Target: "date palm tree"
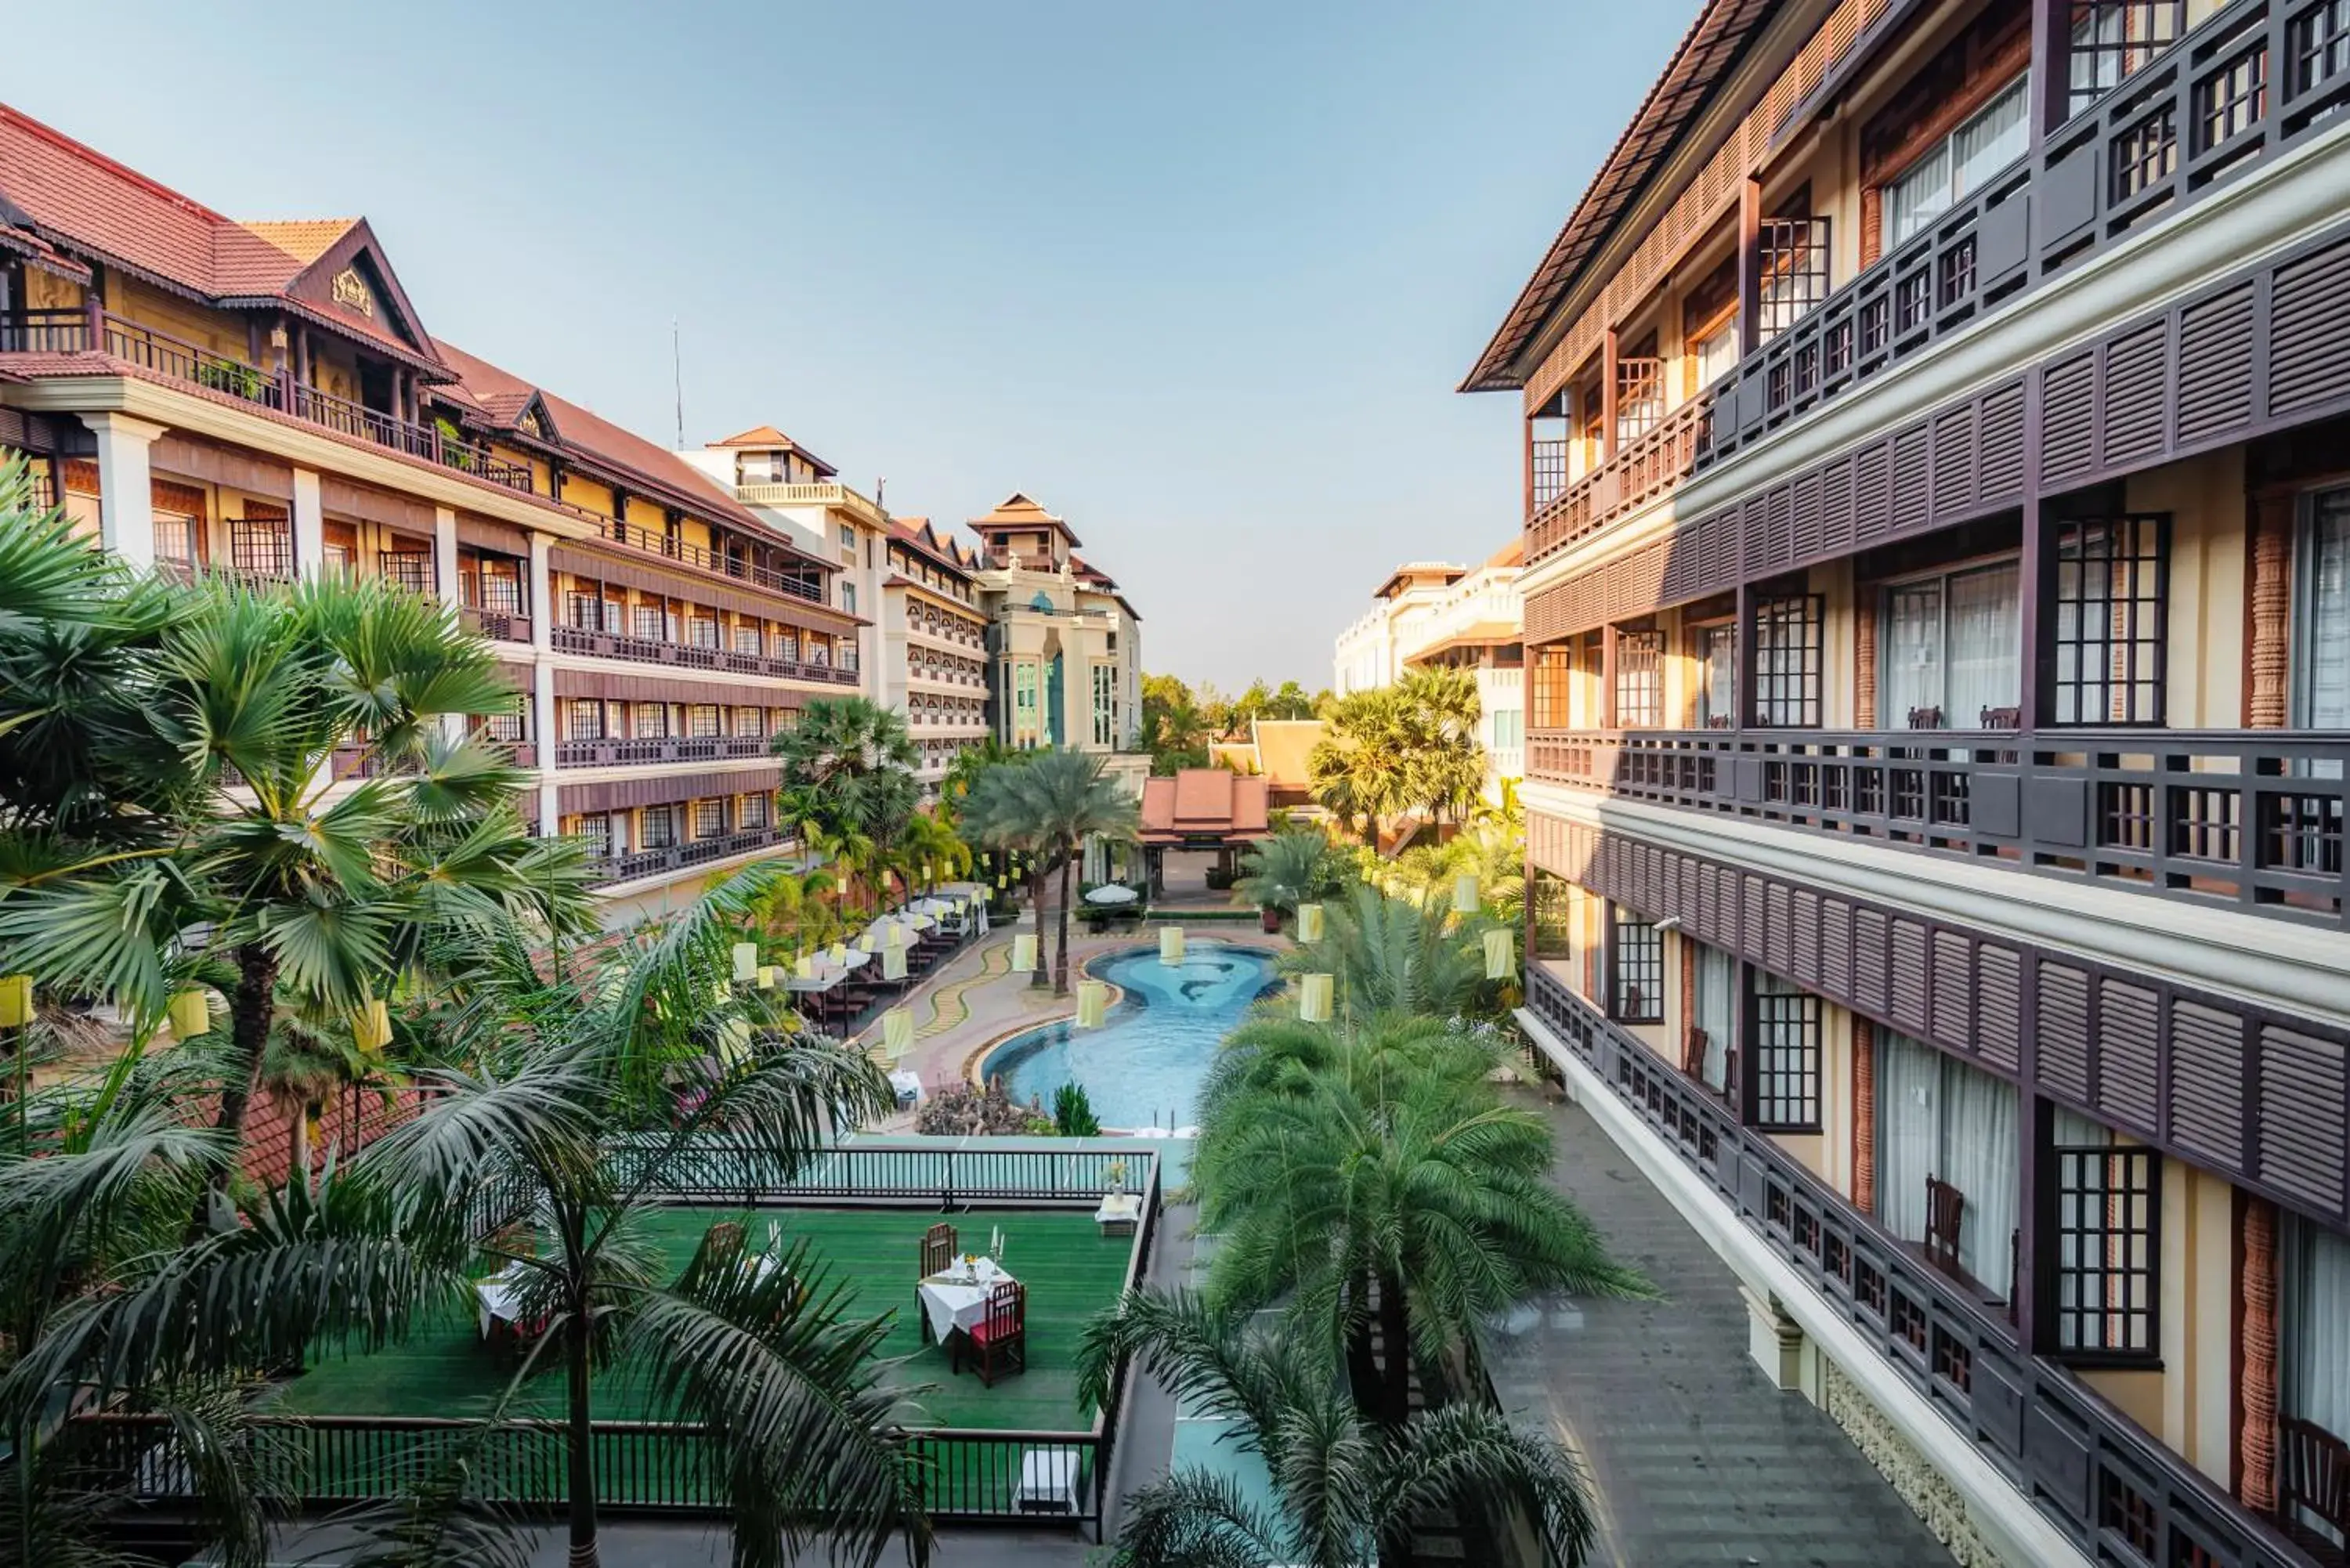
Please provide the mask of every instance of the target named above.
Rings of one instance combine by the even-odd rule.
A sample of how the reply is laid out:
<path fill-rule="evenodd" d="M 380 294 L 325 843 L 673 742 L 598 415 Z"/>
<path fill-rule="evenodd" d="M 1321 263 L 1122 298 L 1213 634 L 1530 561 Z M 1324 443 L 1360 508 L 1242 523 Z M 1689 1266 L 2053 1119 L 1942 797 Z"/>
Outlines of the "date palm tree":
<path fill-rule="evenodd" d="M 1090 1324 L 1080 1350 L 1080 1391 L 1098 1407 L 1107 1398 L 1118 1368 L 1134 1359 L 1192 1414 L 1224 1418 L 1230 1440 L 1262 1461 L 1271 1485 L 1272 1507 L 1255 1505 L 1231 1480 L 1185 1464 L 1127 1497 L 1115 1562 L 1123 1568 L 1355 1568 L 1370 1557 L 1386 1566 L 1410 1562 L 1414 1521 L 1447 1511 L 1498 1527 L 1503 1521 L 1496 1501 L 1522 1507 L 1550 1562 L 1573 1568 L 1587 1562 L 1595 1530 L 1579 1471 L 1565 1449 L 1479 1404 L 1453 1402 L 1390 1426 L 1369 1425 L 1354 1408 L 1311 1333 L 1289 1322 L 1261 1329 L 1190 1293 L 1143 1290 Z"/>
<path fill-rule="evenodd" d="M 959 830 L 968 840 L 1001 856 L 1024 857 L 1029 906 L 1038 928 L 1037 955 L 1030 988 L 1039 990 L 1050 984 L 1047 951 L 1041 939 L 1045 867 L 1041 819 L 1026 805 L 1019 777 L 1045 753 L 1021 753 L 980 774 L 975 780 L 960 813 Z"/>
<path fill-rule="evenodd" d="M 1058 867 L 1057 930 L 1053 983 L 1056 994 L 1066 994 L 1069 986 L 1068 941 L 1075 863 L 1088 839 L 1129 840 L 1138 829 L 1138 805 L 1107 773 L 1104 756 L 1072 750 L 1041 753 L 1021 767 L 1003 771 L 1011 794 L 1005 809 L 1020 837 L 1034 846 L 1036 853 Z"/>

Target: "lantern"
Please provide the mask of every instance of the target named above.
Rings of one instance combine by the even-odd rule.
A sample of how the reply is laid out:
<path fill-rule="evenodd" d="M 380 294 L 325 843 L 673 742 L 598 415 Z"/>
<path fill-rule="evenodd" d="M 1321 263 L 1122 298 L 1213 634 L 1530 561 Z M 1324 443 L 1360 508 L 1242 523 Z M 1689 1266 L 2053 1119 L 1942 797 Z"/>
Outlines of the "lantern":
<path fill-rule="evenodd" d="M 926 886 L 934 880 L 933 868 L 933 862 L 924 862 L 922 868 L 922 878 Z"/>
<path fill-rule="evenodd" d="M 890 1009 L 884 1013 L 882 1033 L 885 1047 L 893 1059 L 911 1047 L 914 1037 L 913 1019 L 910 1010 L 902 1006 Z"/>
<path fill-rule="evenodd" d="M 828 950 L 829 961 L 837 967 L 846 967 L 847 960 L 847 948 L 842 943 L 836 941 Z"/>
<path fill-rule="evenodd" d="M 1455 913 L 1465 915 L 1476 913 L 1480 906 L 1478 877 L 1472 873 L 1462 873 L 1455 877 L 1452 897 L 1452 909 Z"/>
<path fill-rule="evenodd" d="M 1179 927 L 1167 927 L 1160 930 L 1160 961 L 1166 965 L 1179 965 L 1184 961 L 1186 949 L 1184 930 Z"/>
<path fill-rule="evenodd" d="M 1032 971 L 1037 966 L 1038 939 L 1035 933 L 1023 932 L 1015 935 L 1012 968 L 1014 971 Z"/>
<path fill-rule="evenodd" d="M 870 953 L 876 950 L 877 944 L 873 930 L 869 928 L 858 937 L 856 945 L 859 950 Z"/>
<path fill-rule="evenodd" d="M 210 1012 L 208 993 L 203 990 L 192 988 L 172 996 L 167 1011 L 170 1026 L 175 1038 L 183 1041 L 203 1035 L 210 1030 Z"/>
<path fill-rule="evenodd" d="M 779 966 L 761 966 L 758 971 L 756 983 L 760 990 L 772 990 L 775 988 L 778 979 Z"/>
<path fill-rule="evenodd" d="M 1303 975 L 1300 997 L 1300 1019 L 1308 1023 L 1327 1023 L 1332 1019 L 1335 985 L 1334 977 L 1331 973 L 1315 972 Z"/>
<path fill-rule="evenodd" d="M 1008 877 L 1006 874 L 999 872 L 995 879 L 997 888 L 1000 891 L 1008 888 Z"/>
<path fill-rule="evenodd" d="M 722 1062 L 730 1065 L 739 1063 L 748 1052 L 752 1036 L 750 1023 L 743 1018 L 733 1017 L 722 1022 L 718 1032 L 719 1055 Z"/>
<path fill-rule="evenodd" d="M 1482 938 L 1486 978 L 1495 980 L 1508 979 L 1513 971 L 1513 944 L 1511 931 L 1507 928 L 1498 927 L 1485 931 Z"/>
<path fill-rule="evenodd" d="M 758 948 L 754 942 L 744 941 L 733 944 L 732 948 L 733 976 L 737 982 L 749 982 L 755 979 L 758 970 Z"/>
<path fill-rule="evenodd" d="M 884 979 L 893 981 L 903 980 L 907 974 L 907 957 L 905 949 L 900 945 L 893 945 L 882 950 L 882 971 Z"/>
<path fill-rule="evenodd" d="M 815 973 L 815 963 L 813 959 L 804 953 L 795 958 L 794 969 L 795 977 L 803 979 L 814 978 Z"/>
<path fill-rule="evenodd" d="M 33 978 L 28 974 L 0 976 L 0 1027 L 20 1027 L 30 1023 L 35 1016 Z"/>
<path fill-rule="evenodd" d="M 1297 908 L 1297 937 L 1300 941 L 1312 942 L 1321 940 L 1324 931 L 1324 910 L 1319 903 L 1302 903 Z"/>
<path fill-rule="evenodd" d="M 906 945 L 906 929 L 903 924 L 894 922 L 887 928 L 886 938 L 886 945 L 892 949 L 903 949 Z"/>
<path fill-rule="evenodd" d="M 1105 1023 L 1107 1002 L 1107 987 L 1105 982 L 1095 980 L 1087 980 L 1079 982 L 1076 1023 L 1078 1028 L 1099 1028 Z"/>
<path fill-rule="evenodd" d="M 363 1050 L 381 1050 L 390 1044 L 392 1033 L 387 1003 L 380 999 L 369 1001 L 352 1012 L 351 1019 L 355 1043 Z"/>
<path fill-rule="evenodd" d="M 722 1007 L 727 1003 L 732 996 L 729 986 L 723 982 L 714 982 L 712 986 L 712 999 L 714 1003 Z"/>

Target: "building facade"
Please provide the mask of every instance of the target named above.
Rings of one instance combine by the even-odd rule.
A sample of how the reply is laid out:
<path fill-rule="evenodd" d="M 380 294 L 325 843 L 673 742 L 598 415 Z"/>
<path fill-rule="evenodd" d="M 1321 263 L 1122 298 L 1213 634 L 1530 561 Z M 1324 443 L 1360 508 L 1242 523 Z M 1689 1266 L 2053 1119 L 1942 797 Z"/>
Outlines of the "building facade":
<path fill-rule="evenodd" d="M 1840 1421 L 1966 1562 L 2191 1565 L 2341 1563 L 2350 1490 L 2350 939 L 2345 929 L 2344 782 L 2350 742 L 2350 10 L 2321 3 L 1711 0 L 1464 384 L 1522 400 L 1530 864 L 1526 1029 L 1581 1101 L 1746 1282 L 1757 1359 Z"/>
<path fill-rule="evenodd" d="M 536 779 L 524 807 L 539 830 L 586 837 L 616 921 L 691 894 L 709 875 L 772 851 L 779 841 L 768 738 L 809 696 L 856 688 L 864 621 L 835 599 L 837 567 L 659 447 L 430 336 L 365 220 L 241 224 L 0 106 L 0 445 L 31 453 L 40 484 L 99 542 L 135 565 L 281 580 L 331 571 L 381 577 L 442 598 L 492 641 L 520 697 L 516 711 L 481 720 Z"/>
<path fill-rule="evenodd" d="M 1438 668 L 1466 670 L 1475 677 L 1481 705 L 1480 739 L 1487 756 L 1486 796 L 1496 801 L 1525 774 L 1523 600 L 1518 587 L 1523 545 L 1515 540 L 1475 568 L 1436 563 L 1412 563 L 1398 568 L 1378 591 L 1378 605 L 1339 635 L 1333 653 L 1336 693 L 1385 687 L 1413 669 Z"/>

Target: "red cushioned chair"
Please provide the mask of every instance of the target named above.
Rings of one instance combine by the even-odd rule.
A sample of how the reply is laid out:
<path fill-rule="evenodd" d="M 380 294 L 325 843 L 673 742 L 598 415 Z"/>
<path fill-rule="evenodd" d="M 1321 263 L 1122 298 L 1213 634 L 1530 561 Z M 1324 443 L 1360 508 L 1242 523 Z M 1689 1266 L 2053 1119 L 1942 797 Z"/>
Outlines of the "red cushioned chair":
<path fill-rule="evenodd" d="M 1024 1333 L 1025 1286 L 1008 1280 L 994 1286 L 988 1296 L 985 1318 L 958 1341 L 953 1353 L 952 1371 L 959 1376 L 966 1356 L 976 1362 L 983 1385 L 992 1387 L 1000 1365 L 1005 1371 L 1024 1371 L 1025 1352 Z"/>

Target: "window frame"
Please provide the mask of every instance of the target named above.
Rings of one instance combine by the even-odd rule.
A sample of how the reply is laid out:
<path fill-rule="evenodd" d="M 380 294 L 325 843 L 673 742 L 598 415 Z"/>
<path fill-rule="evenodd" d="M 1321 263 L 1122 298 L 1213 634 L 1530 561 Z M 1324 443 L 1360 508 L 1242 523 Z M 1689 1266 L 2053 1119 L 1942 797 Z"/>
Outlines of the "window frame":
<path fill-rule="evenodd" d="M 1963 726 L 1953 724 L 1948 708 L 1950 676 L 1950 587 L 1956 579 L 2008 567 L 2015 568 L 2018 583 L 2015 706 L 2022 704 L 2024 674 L 2021 653 L 2022 618 L 2027 613 L 2022 588 L 2022 556 L 2020 550 L 1969 557 L 1961 561 L 1881 580 L 1877 586 L 1878 730 L 1909 730 L 1906 712 L 1898 725 L 1882 707 L 1893 623 L 1892 606 L 1896 595 L 1932 584 L 1938 592 L 1939 701 L 1933 706 L 1941 722 L 1938 725 L 1915 727 L 1921 730 L 1981 730 L 1981 722 Z"/>
<path fill-rule="evenodd" d="M 1665 722 L 1664 635 L 1660 629 L 1619 630 L 1616 634 L 1614 710 L 1616 729 L 1661 729 Z"/>
<path fill-rule="evenodd" d="M 2028 68 L 1986 94 L 1978 107 L 1901 166 L 1877 182 L 1879 254 L 1890 251 L 1932 228 L 1941 218 L 2029 154 L 2030 76 Z M 2012 99 L 2024 129 L 2024 140 L 2014 155 L 1986 171 L 1971 183 L 1960 187 L 1959 140 Z M 1946 160 L 1942 202 L 1905 232 L 1898 232 L 1896 192 L 1908 180 L 1936 158 Z"/>
<path fill-rule="evenodd" d="M 2052 1142 L 2046 1150 L 2054 1220 L 2047 1248 L 2050 1355 L 2068 1366 L 2158 1368 L 2162 1366 L 2162 1155 L 2150 1146 L 2118 1144 L 2107 1134 L 2104 1143 Z M 2100 1281 L 2105 1305 L 2067 1304 L 2067 1282 L 2083 1281 L 2085 1288 L 2072 1293 L 2077 1303 Z M 2125 1330 L 2137 1324 L 2142 1343 L 2116 1345 L 2110 1338 L 2117 1320 Z M 2137 1221 L 2114 1224 L 2116 1198 L 2126 1207 L 2137 1199 Z M 2075 1199 L 2085 1213 L 2094 1206 L 2102 1215 L 2096 1222 L 2072 1223 Z M 2074 1337 L 2082 1323 L 2095 1322 L 2099 1338 Z M 2071 1264 L 2065 1262 L 2067 1238 L 2079 1241 Z M 2123 1302 L 2114 1305 L 2111 1288 L 2121 1281 Z M 2085 1179 L 2091 1165 L 2102 1165 L 2098 1181 Z M 2134 1247 L 2143 1263 L 2130 1262 Z"/>
<path fill-rule="evenodd" d="M 1609 904 L 1607 958 L 1608 1017 L 1624 1024 L 1661 1024 L 1664 1021 L 1665 961 L 1663 934 L 1655 924 L 1612 900 Z"/>
<path fill-rule="evenodd" d="M 2158 728 L 2166 724 L 2171 527 L 2171 514 L 2157 511 L 2070 518 L 2059 521 L 2052 545 L 2054 587 L 2048 597 L 2052 670 L 2050 679 L 2049 725 L 2061 728 Z M 2069 561 L 2065 553 L 2077 538 L 2085 549 L 2088 530 L 2103 527 L 2109 541 L 2125 526 L 2151 532 L 2151 554 L 2140 554 L 2141 541 L 2133 537 L 2127 556 L 2110 552 L 2096 560 L 2106 569 L 2107 592 L 2101 597 L 2066 597 L 2067 567 L 2071 566 L 2076 592 L 2086 587 L 2091 559 L 2085 555 Z M 2110 590 L 2117 561 L 2152 571 L 2151 594 L 2117 595 Z M 2141 678 L 2133 670 L 2116 680 L 2112 674 L 2114 649 L 2142 646 L 2151 649 L 2151 674 Z M 2114 607 L 2125 603 L 2133 606 L 2130 633 L 2112 635 Z M 2102 605 L 2108 636 L 2093 639 L 2087 634 L 2088 608 Z M 2096 717 L 2081 717 L 2083 701 L 2092 689 L 2102 695 L 2102 711 Z M 2111 715 L 2116 687 L 2131 692 L 2126 718 Z M 2135 607 L 2146 605 L 2151 631 L 2139 636 Z M 2094 665 L 2104 673 L 2092 680 L 2086 651 L 2102 649 Z M 2074 608 L 2074 635 L 2066 636 L 2063 611 Z M 2147 694 L 2147 708 L 2139 711 L 2136 694 L 2142 687 Z M 2074 699 L 2074 717 L 2065 717 L 2067 694 Z M 2072 652 L 2072 677 L 2066 677 L 2067 651 Z"/>
<path fill-rule="evenodd" d="M 1751 648 L 1754 670 L 1750 701 L 1750 728 L 1791 730 L 1815 729 L 1821 726 L 1824 697 L 1825 595 L 1806 592 L 1757 597 L 1752 604 L 1746 647 Z M 1792 625 L 1800 627 L 1805 636 L 1802 644 L 1794 649 L 1799 666 L 1793 671 L 1773 668 L 1766 655 L 1764 633 L 1767 627 L 1775 629 Z M 1791 607 L 1801 607 L 1801 620 L 1789 621 L 1783 613 Z M 1783 658 L 1790 651 L 1774 646 L 1770 651 Z M 1774 716 L 1783 711 L 1795 713 L 1793 719 Z"/>
<path fill-rule="evenodd" d="M 1750 1086 L 1748 1125 L 1758 1131 L 1793 1135 L 1819 1134 L 1824 1127 L 1824 1014 L 1822 999 L 1798 985 L 1759 968 L 1751 968 L 1745 1004 L 1748 1018 L 1745 1080 Z M 1772 1114 L 1783 1111 L 1799 1113 L 1792 1116 Z"/>

